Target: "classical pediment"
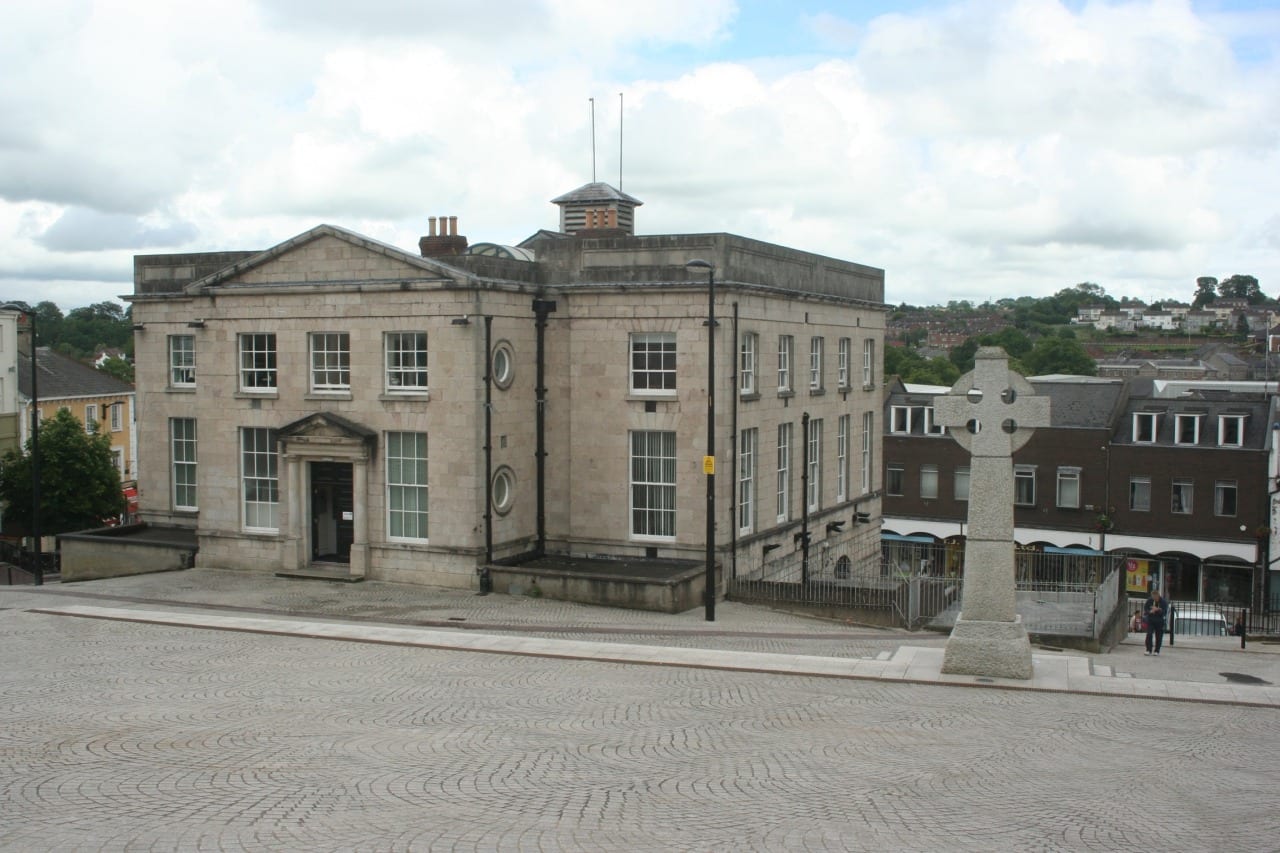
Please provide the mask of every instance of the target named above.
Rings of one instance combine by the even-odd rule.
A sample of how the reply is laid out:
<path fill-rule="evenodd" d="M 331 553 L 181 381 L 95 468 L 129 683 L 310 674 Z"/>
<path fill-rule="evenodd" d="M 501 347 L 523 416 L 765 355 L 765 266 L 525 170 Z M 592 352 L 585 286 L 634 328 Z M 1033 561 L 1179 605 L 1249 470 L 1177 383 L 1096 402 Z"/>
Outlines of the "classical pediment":
<path fill-rule="evenodd" d="M 296 451 L 303 448 L 346 448 L 351 449 L 360 448 L 372 455 L 376 446 L 377 432 L 335 413 L 318 412 L 292 422 L 277 430 L 279 439 L 288 451 Z"/>
<path fill-rule="evenodd" d="M 464 272 L 428 258 L 424 258 L 336 226 L 321 225 L 267 250 L 228 266 L 186 287 L 189 293 L 200 293 L 220 288 L 271 285 L 318 285 L 352 283 L 422 281 L 462 281 L 467 277 Z"/>

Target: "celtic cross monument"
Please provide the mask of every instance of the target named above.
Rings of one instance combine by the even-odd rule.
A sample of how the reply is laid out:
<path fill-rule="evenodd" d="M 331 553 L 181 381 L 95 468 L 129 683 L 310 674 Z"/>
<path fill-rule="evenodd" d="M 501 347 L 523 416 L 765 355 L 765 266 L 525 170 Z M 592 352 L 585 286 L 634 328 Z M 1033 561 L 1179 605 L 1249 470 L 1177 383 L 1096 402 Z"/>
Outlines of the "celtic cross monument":
<path fill-rule="evenodd" d="M 1036 427 L 1049 426 L 1049 399 L 1036 396 L 1026 379 L 1008 369 L 1006 353 L 999 347 L 980 347 L 976 354 L 974 370 L 961 377 L 946 395 L 935 400 L 935 415 L 955 440 L 971 453 L 969 507 L 961 611 L 948 641 L 942 671 L 946 673 L 1028 679 L 1032 677 L 1032 658 L 1028 636 L 1016 613 L 1013 452 L 1024 445 Z"/>

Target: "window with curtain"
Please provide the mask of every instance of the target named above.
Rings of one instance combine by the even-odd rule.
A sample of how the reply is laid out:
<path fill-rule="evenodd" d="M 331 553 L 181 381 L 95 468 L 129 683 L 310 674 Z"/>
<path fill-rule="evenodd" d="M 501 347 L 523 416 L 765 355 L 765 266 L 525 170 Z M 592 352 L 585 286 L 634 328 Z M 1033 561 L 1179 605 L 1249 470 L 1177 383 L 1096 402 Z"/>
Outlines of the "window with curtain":
<path fill-rule="evenodd" d="M 794 338 L 789 335 L 779 336 L 778 345 L 778 392 L 783 393 L 793 391 L 793 366 Z"/>
<path fill-rule="evenodd" d="M 170 335 L 168 339 L 170 373 L 169 378 L 171 387 L 193 387 L 195 383 L 195 348 L 194 335 Z"/>
<path fill-rule="evenodd" d="M 921 465 L 920 472 L 920 497 L 923 499 L 936 499 L 938 495 L 938 466 L 930 464 Z"/>
<path fill-rule="evenodd" d="M 1080 507 L 1080 481 L 1081 469 L 1077 467 L 1060 467 L 1057 472 L 1057 496 L 1056 503 L 1057 507 L 1074 509 Z"/>
<path fill-rule="evenodd" d="M 836 470 L 836 500 L 841 502 L 846 500 L 848 496 L 849 464 L 849 435 L 851 416 L 843 415 L 838 418 L 837 425 Z"/>
<path fill-rule="evenodd" d="M 632 431 L 631 435 L 631 535 L 641 537 L 674 538 L 676 534 L 676 458 L 675 453 L 676 433 L 672 431 Z"/>
<path fill-rule="evenodd" d="M 778 426 L 777 441 L 776 519 L 779 523 L 787 521 L 789 517 L 791 474 L 790 469 L 791 464 L 792 428 L 792 423 L 783 423 Z"/>
<path fill-rule="evenodd" d="M 821 419 L 810 419 L 809 424 L 808 447 L 809 458 L 808 463 L 808 493 L 807 498 L 809 511 L 815 511 L 821 508 L 822 481 L 821 477 L 822 465 L 822 441 L 823 423 Z"/>
<path fill-rule="evenodd" d="M 750 533 L 754 528 L 756 505 L 756 463 L 758 452 L 758 429 L 752 428 L 741 431 L 739 441 L 738 492 L 738 524 L 740 533 Z"/>
<path fill-rule="evenodd" d="M 240 390 L 248 392 L 274 390 L 277 386 L 277 363 L 276 336 L 273 332 L 260 334 L 239 334 L 240 372 Z"/>
<path fill-rule="evenodd" d="M 755 333 L 747 332 L 742 335 L 740 343 L 739 381 L 740 393 L 744 395 L 756 394 L 758 346 L 758 337 Z"/>
<path fill-rule="evenodd" d="M 311 387 L 314 392 L 350 391 L 350 342 L 348 333 L 325 332 L 310 334 L 311 362 Z"/>
<path fill-rule="evenodd" d="M 421 393 L 428 390 L 428 340 L 426 332 L 389 332 L 384 336 L 385 358 L 385 386 L 388 393 Z"/>

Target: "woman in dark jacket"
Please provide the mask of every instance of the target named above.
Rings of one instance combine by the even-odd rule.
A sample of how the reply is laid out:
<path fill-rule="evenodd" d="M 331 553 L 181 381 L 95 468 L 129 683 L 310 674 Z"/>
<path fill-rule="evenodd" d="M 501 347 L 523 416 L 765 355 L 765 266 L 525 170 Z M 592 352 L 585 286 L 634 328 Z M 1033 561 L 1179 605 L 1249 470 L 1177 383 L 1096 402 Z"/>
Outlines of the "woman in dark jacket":
<path fill-rule="evenodd" d="M 1145 640 L 1146 654 L 1152 654 L 1159 655 L 1165 628 L 1165 620 L 1168 603 L 1158 590 L 1153 590 L 1144 604 L 1143 612 L 1147 627 Z"/>

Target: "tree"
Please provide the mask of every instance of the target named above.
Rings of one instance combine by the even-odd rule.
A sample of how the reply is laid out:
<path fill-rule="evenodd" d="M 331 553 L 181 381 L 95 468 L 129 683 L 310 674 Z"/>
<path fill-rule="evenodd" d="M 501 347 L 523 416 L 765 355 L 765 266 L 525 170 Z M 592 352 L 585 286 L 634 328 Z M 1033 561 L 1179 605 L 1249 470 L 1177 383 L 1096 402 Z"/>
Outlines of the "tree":
<path fill-rule="evenodd" d="M 946 357 L 938 356 L 929 359 L 920 369 L 913 373 L 910 381 L 917 383 L 951 387 L 960 378 L 960 372 Z"/>
<path fill-rule="evenodd" d="M 907 347 L 886 347 L 884 363 L 884 371 L 886 375 L 898 375 L 904 382 L 909 383 L 950 386 L 959 378 L 960 372 L 948 359 L 941 357 L 926 359 L 915 350 Z"/>
<path fill-rule="evenodd" d="M 1018 329 L 1010 327 L 1001 330 L 993 335 L 983 335 L 979 340 L 980 344 L 986 346 L 1000 346 L 1012 358 L 1020 358 L 1032 349 L 1032 341 L 1026 334 Z"/>
<path fill-rule="evenodd" d="M 54 417 L 43 422 L 39 436 L 40 475 L 40 529 L 43 535 L 50 535 L 100 527 L 106 519 L 119 515 L 127 509 L 120 476 L 111 458 L 110 438 L 105 434 L 86 433 L 82 423 L 64 408 Z M 31 443 L 29 439 L 22 453 L 8 452 L 0 463 L 0 499 L 6 503 L 5 520 L 24 530 L 31 530 L 33 493 Z"/>
<path fill-rule="evenodd" d="M 976 352 L 979 346 L 1000 346 L 1014 360 L 1031 351 L 1032 347 L 1031 339 L 1017 328 L 1007 327 L 994 334 L 986 334 L 969 339 L 951 350 L 948 357 L 951 363 L 957 367 L 961 374 L 974 369 Z"/>
<path fill-rule="evenodd" d="M 126 359 L 115 356 L 105 359 L 98 369 L 102 372 L 121 380 L 132 384 L 134 381 L 134 365 Z"/>
<path fill-rule="evenodd" d="M 1208 276 L 1201 276 L 1196 279 L 1197 288 L 1193 299 L 1192 306 L 1193 309 L 1199 309 L 1216 299 L 1217 295 L 1218 280 L 1214 277 Z"/>
<path fill-rule="evenodd" d="M 36 317 L 38 338 L 37 345 L 46 346 L 61 339 L 61 330 L 64 317 L 59 307 L 51 301 L 40 301 L 33 309 Z"/>
<path fill-rule="evenodd" d="M 1220 296 L 1227 297 L 1245 298 L 1251 305 L 1260 304 L 1267 301 L 1260 288 L 1257 278 L 1251 275 L 1236 274 L 1218 283 L 1218 290 Z"/>
<path fill-rule="evenodd" d="M 1072 337 L 1056 335 L 1044 337 L 1037 341 L 1032 350 L 1020 359 L 1028 375 L 1040 375 L 1056 373 L 1074 375 L 1096 375 L 1097 370 L 1095 361 L 1089 356 L 1080 342 Z"/>
<path fill-rule="evenodd" d="M 976 338 L 969 338 L 949 351 L 949 359 L 961 373 L 966 373 L 974 368 L 976 352 L 979 344 Z"/>
<path fill-rule="evenodd" d="M 1078 309 L 1085 306 L 1100 305 L 1110 308 L 1116 306 L 1117 301 L 1108 295 L 1103 287 L 1091 282 L 1083 282 L 1061 290 L 1049 298 L 1053 310 L 1042 312 L 1046 315 L 1053 314 L 1057 319 L 1055 324 L 1069 322 L 1078 315 Z"/>
<path fill-rule="evenodd" d="M 53 347 L 73 357 L 83 359 L 91 357 L 98 348 L 107 347 L 131 350 L 133 335 L 128 313 L 116 302 L 101 302 L 85 307 L 73 309 L 62 321 L 60 335 L 57 339 L 47 338 Z"/>

